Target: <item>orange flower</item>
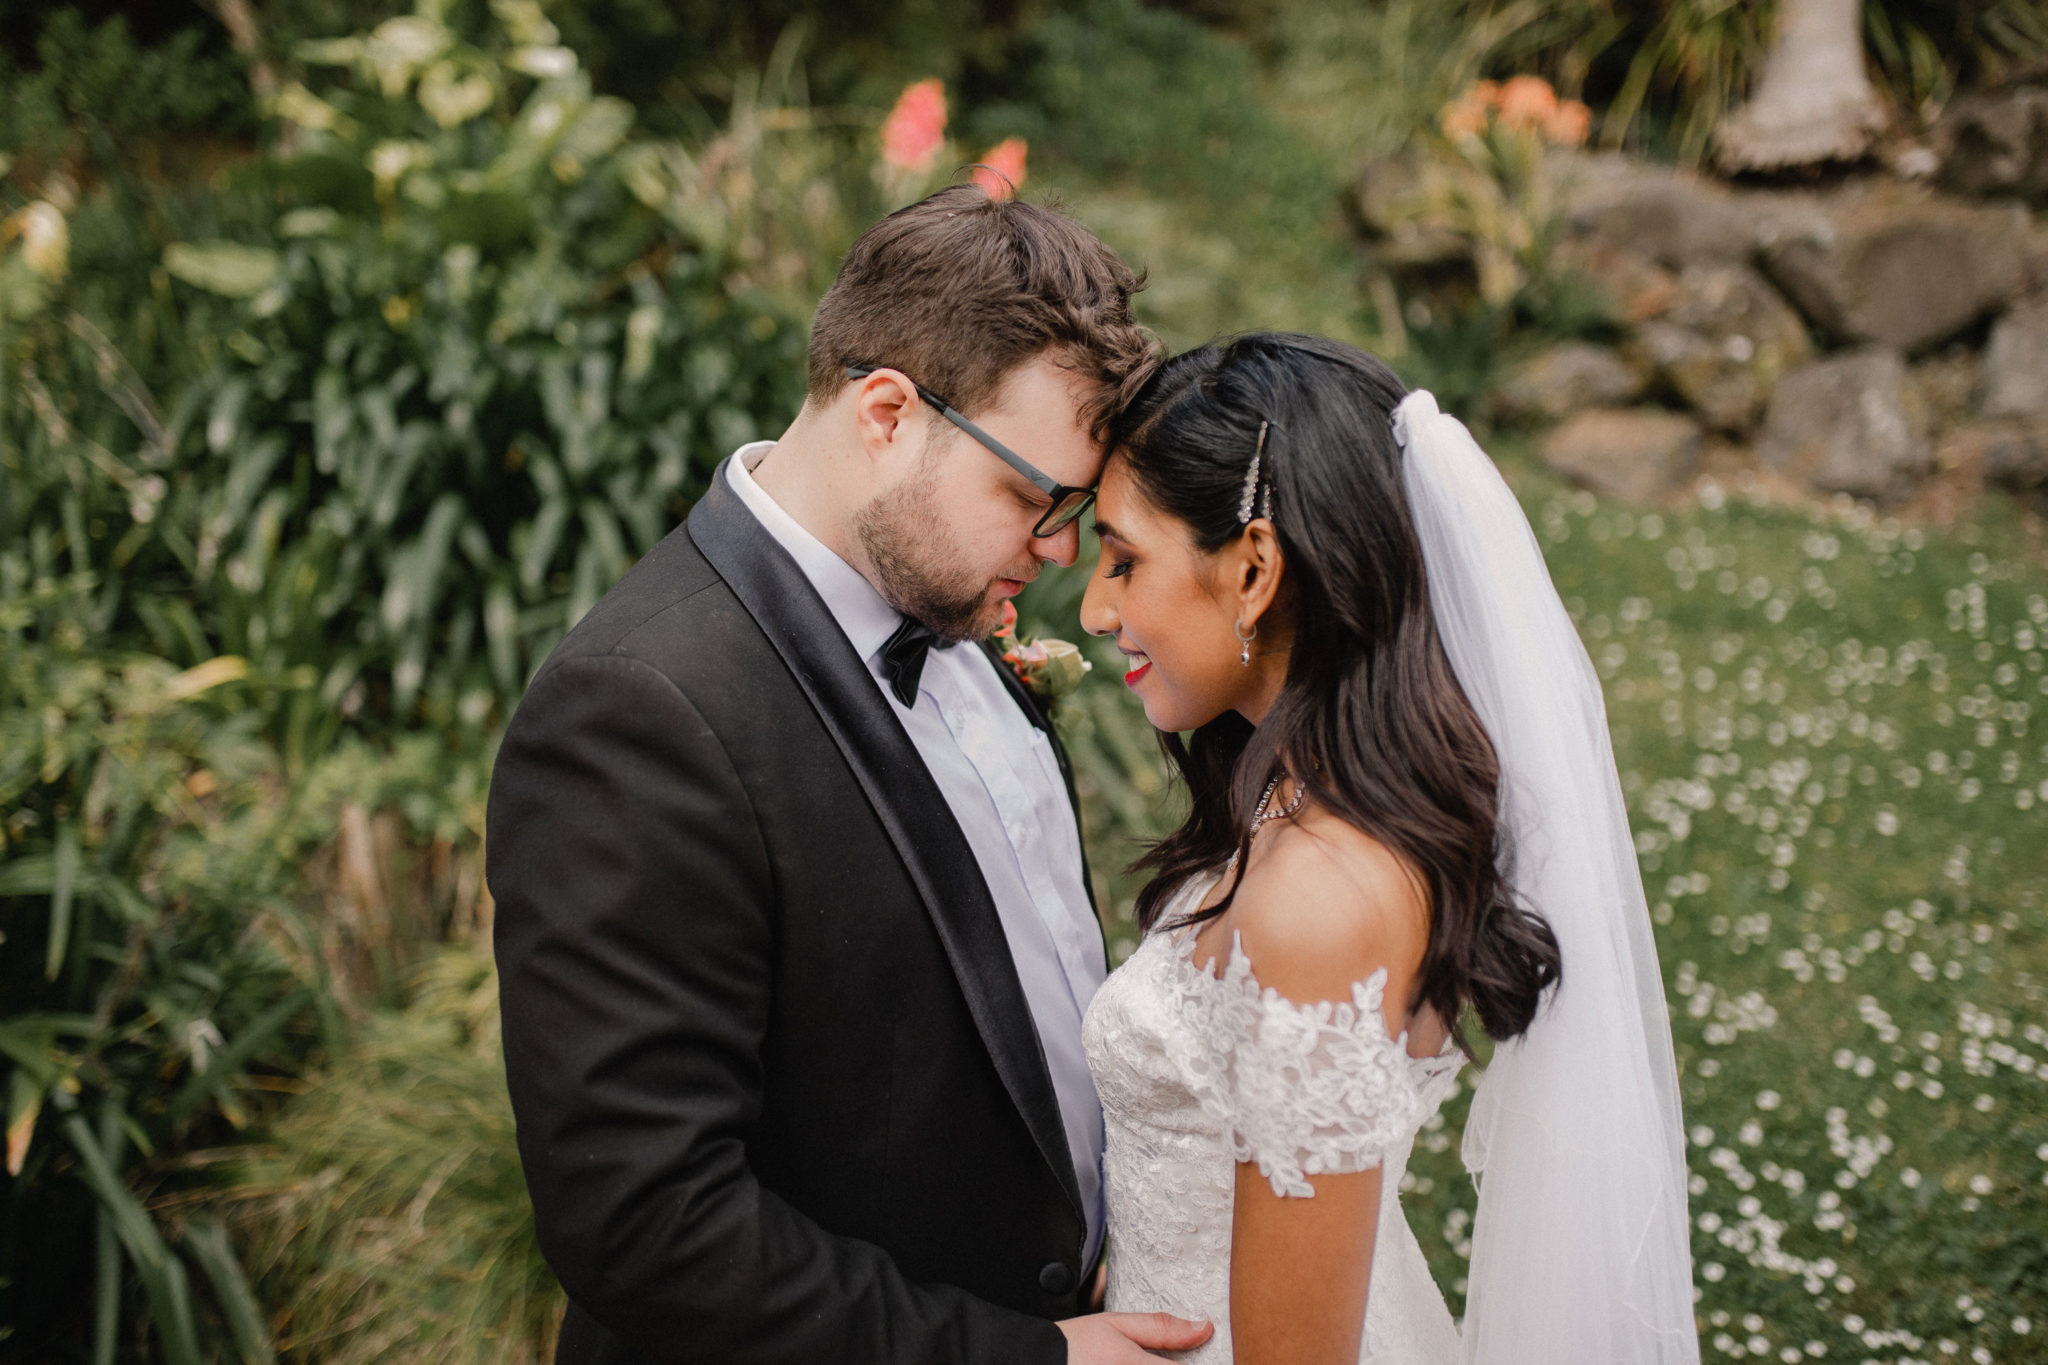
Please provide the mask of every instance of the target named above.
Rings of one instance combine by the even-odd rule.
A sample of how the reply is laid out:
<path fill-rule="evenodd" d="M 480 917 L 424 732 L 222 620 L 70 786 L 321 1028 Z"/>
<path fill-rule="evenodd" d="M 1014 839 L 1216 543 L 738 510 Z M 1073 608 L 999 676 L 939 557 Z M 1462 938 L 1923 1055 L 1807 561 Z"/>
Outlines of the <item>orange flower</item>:
<path fill-rule="evenodd" d="M 1486 102 L 1476 97 L 1476 89 L 1443 106 L 1439 118 L 1440 126 L 1445 136 L 1454 140 L 1478 137 L 1484 133 L 1488 117 Z"/>
<path fill-rule="evenodd" d="M 1579 100 L 1564 100 L 1558 102 L 1550 118 L 1544 125 L 1543 134 L 1546 139 L 1555 144 L 1567 146 L 1583 145 L 1589 135 L 1591 116 L 1589 107 Z"/>
<path fill-rule="evenodd" d="M 928 171 L 943 143 L 947 114 L 943 82 L 937 78 L 928 78 L 905 88 L 885 122 L 881 132 L 883 159 L 891 167 L 920 172 Z"/>
<path fill-rule="evenodd" d="M 972 180 L 994 199 L 1001 200 L 1012 198 L 1025 182 L 1028 145 L 1023 138 L 1009 137 L 988 150 L 972 172 Z"/>
<path fill-rule="evenodd" d="M 1511 130 L 1542 130 L 1556 113 L 1557 103 L 1555 93 L 1547 81 L 1537 76 L 1524 75 L 1513 77 L 1500 87 L 1498 106 L 1502 125 Z"/>

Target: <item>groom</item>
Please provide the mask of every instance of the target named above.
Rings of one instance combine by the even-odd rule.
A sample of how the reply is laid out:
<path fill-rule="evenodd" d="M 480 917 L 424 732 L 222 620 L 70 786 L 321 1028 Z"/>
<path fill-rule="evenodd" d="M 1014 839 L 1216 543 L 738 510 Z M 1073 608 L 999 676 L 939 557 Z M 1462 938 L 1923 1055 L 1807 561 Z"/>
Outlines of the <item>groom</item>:
<path fill-rule="evenodd" d="M 689 516 L 589 613 L 536 674 L 507 732 L 493 779 L 487 832 L 508 1075 L 539 1240 L 570 1298 L 556 1359 L 564 1365 L 737 1361 L 770 1365 L 1110 1365 L 1200 1343 L 1208 1328 L 1157 1315 L 1082 1314 L 1102 1243 L 1101 1117 L 1080 1044 L 1081 1015 L 1105 970 L 1062 753 L 1039 704 L 977 644 L 1043 563 L 1072 564 L 1105 419 L 1156 359 L 1128 304 L 1140 281 L 1109 249 L 1065 216 L 958 186 L 888 217 L 856 242 L 814 319 L 806 404 L 780 440 L 742 447 Z"/>

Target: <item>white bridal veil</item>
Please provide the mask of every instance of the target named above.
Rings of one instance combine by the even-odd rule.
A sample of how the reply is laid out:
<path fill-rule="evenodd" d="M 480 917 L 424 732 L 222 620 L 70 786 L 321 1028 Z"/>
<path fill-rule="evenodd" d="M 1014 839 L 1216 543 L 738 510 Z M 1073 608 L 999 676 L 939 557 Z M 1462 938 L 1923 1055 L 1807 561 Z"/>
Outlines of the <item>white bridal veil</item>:
<path fill-rule="evenodd" d="M 1523 1037 L 1498 1046 L 1477 1091 L 1462 1147 L 1479 1189 L 1462 1344 L 1467 1365 L 1688 1365 L 1699 1360 L 1692 1291 L 1683 1129 L 1662 983 L 1596 674 L 1551 580 L 1532 530 L 1512 493 L 1462 423 L 1440 412 L 1431 394 L 1415 390 L 1393 417 L 1437 622 L 1451 664 L 1494 744 L 1502 772 L 1501 825 L 1514 890 L 1551 926 L 1561 949 L 1563 980 Z"/>

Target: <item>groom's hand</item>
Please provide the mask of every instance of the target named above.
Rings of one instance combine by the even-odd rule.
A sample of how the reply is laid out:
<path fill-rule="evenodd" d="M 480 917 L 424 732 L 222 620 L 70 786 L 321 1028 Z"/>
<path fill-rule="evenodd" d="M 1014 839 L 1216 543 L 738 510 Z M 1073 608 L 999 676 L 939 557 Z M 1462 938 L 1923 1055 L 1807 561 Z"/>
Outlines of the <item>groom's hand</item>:
<path fill-rule="evenodd" d="M 1188 1350 L 1202 1344 L 1214 1333 L 1210 1323 L 1190 1321 L 1163 1313 L 1102 1313 L 1063 1321 L 1057 1324 L 1068 1340 L 1068 1365 L 1136 1365 L 1156 1358 L 1150 1352 Z"/>

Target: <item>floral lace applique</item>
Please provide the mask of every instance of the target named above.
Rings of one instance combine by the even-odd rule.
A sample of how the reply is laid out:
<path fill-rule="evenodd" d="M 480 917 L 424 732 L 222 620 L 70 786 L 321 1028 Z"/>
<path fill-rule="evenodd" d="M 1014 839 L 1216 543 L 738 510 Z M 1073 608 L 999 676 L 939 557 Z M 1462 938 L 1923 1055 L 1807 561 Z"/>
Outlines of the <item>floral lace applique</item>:
<path fill-rule="evenodd" d="M 1379 1165 L 1390 1149 L 1409 1140 L 1436 1105 L 1429 1080 L 1456 1054 L 1417 1059 L 1407 1053 L 1407 1033 L 1389 1036 L 1383 1014 L 1387 972 L 1383 966 L 1352 986 L 1350 1001 L 1294 1002 L 1258 982 L 1237 934 L 1221 980 L 1192 962 L 1191 934 L 1180 952 L 1190 973 L 1211 985 L 1215 999 L 1197 1026 L 1209 1066 L 1215 1068 L 1218 1116 L 1228 1123 L 1236 1161 L 1255 1162 L 1278 1196 L 1313 1197 L 1310 1175 L 1359 1172 Z"/>
<path fill-rule="evenodd" d="M 1398 1188 L 1416 1132 L 1447 1096 L 1464 1057 L 1453 1049 L 1430 1059 L 1406 1055 L 1407 1034 L 1389 1037 L 1382 1014 L 1387 974 L 1380 970 L 1354 986 L 1349 1000 L 1300 1005 L 1260 986 L 1240 943 L 1234 942 L 1220 974 L 1194 961 L 1193 933 L 1152 933 L 1099 990 L 1084 1019 L 1084 1041 L 1104 1110 L 1106 1193 L 1109 1213 L 1109 1308 L 1118 1311 L 1164 1311 L 1215 1323 L 1212 1341 L 1177 1357 L 1189 1365 L 1229 1365 L 1229 1286 L 1236 1175 L 1240 1162 L 1253 1162 L 1278 1195 L 1312 1197 L 1314 1176 L 1380 1167 L 1385 1175 L 1360 1360 L 1375 1365 L 1449 1365 L 1458 1355 L 1456 1330 L 1399 1205 Z M 1166 908 L 1170 917 L 1205 889 L 1198 881 Z"/>

